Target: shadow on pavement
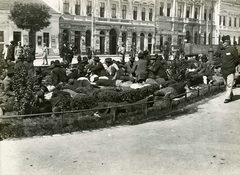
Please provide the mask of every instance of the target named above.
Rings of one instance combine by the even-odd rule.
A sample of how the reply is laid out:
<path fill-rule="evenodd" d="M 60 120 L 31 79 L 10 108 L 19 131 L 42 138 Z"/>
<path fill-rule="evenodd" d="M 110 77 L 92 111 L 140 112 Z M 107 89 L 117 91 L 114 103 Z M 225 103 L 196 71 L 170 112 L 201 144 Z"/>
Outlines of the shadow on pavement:
<path fill-rule="evenodd" d="M 232 101 L 235 101 L 240 100 L 240 95 L 234 95 Z"/>

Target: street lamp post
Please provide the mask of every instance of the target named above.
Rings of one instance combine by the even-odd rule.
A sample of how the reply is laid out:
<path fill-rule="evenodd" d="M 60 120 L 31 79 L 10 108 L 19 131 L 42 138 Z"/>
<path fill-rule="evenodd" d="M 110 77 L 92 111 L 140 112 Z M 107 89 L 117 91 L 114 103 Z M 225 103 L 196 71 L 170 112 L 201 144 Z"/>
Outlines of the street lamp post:
<path fill-rule="evenodd" d="M 91 17 L 91 45 L 92 59 L 94 56 L 94 38 L 93 31 L 94 33 L 93 20 L 94 20 L 93 15 L 93 11 L 92 9 L 91 15 L 92 19 Z"/>
<path fill-rule="evenodd" d="M 213 37 L 213 1 L 215 0 L 212 0 L 211 11 L 212 16 L 211 14 L 212 17 L 211 22 L 211 27 L 210 31 L 211 29 L 210 34 L 210 41 L 209 56 L 209 61 L 212 62 L 213 60 L 213 47 L 212 43 Z"/>

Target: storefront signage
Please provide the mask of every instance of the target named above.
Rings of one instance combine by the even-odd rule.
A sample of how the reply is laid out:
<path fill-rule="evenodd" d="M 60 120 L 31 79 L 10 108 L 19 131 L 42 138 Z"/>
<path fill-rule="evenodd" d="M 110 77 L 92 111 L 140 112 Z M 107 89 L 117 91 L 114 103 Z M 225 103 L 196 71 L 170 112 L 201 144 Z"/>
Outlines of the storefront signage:
<path fill-rule="evenodd" d="M 160 31 L 157 33 L 161 34 L 166 35 L 173 35 L 174 33 L 174 31 Z"/>
<path fill-rule="evenodd" d="M 121 26 L 121 31 L 134 31 L 135 29 L 135 27 L 133 27 Z"/>
<path fill-rule="evenodd" d="M 112 28 L 109 26 L 96 26 L 95 28 L 98 30 L 110 30 Z"/>
<path fill-rule="evenodd" d="M 71 24 L 60 24 L 60 28 L 65 28 L 63 29 L 67 28 L 71 28 Z"/>
<path fill-rule="evenodd" d="M 85 31 L 86 29 L 86 27 L 84 26 L 72 26 L 71 28 L 72 30 L 81 31 Z"/>
<path fill-rule="evenodd" d="M 184 32 L 172 31 L 158 31 L 158 34 L 169 35 L 185 35 L 185 33 Z"/>
<path fill-rule="evenodd" d="M 178 35 L 186 35 L 186 33 L 184 32 L 178 32 Z"/>

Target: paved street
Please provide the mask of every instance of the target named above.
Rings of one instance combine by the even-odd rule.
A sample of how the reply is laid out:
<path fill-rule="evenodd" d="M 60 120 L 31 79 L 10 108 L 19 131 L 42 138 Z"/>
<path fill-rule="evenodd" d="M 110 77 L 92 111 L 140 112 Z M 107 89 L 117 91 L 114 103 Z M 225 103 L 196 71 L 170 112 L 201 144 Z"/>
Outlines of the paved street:
<path fill-rule="evenodd" d="M 31 138 L 19 140 L 5 140 L 0 142 L 0 149 L 1 153 L 0 162 L 1 165 L 0 170 L 0 175 L 97 175 L 240 175 L 240 117 L 239 113 L 240 95 L 236 95 L 235 101 L 227 104 L 223 104 L 224 98 L 224 94 L 220 94 L 209 100 L 205 100 L 189 107 L 185 111 L 195 111 L 195 112 L 184 114 L 161 121 L 156 121 L 138 125 L 130 126 L 122 126 L 88 132 L 79 132 L 71 134 L 41 137 L 43 138 Z M 240 89 L 234 89 L 235 94 L 240 94 Z"/>
<path fill-rule="evenodd" d="M 98 55 L 102 63 L 105 59 L 105 58 L 110 57 L 115 60 L 117 61 L 121 61 L 120 60 L 121 57 L 116 55 Z M 41 57 L 37 57 L 35 61 L 34 62 L 34 66 L 42 66 L 43 61 Z M 62 59 L 62 58 L 59 57 L 61 56 L 49 56 L 48 61 L 50 65 L 50 63 L 53 59 L 54 60 L 58 59 L 61 63 Z M 75 56 L 72 61 L 72 64 L 77 63 L 77 56 Z M 126 55 L 125 61 L 128 61 L 129 57 L 127 56 Z"/>

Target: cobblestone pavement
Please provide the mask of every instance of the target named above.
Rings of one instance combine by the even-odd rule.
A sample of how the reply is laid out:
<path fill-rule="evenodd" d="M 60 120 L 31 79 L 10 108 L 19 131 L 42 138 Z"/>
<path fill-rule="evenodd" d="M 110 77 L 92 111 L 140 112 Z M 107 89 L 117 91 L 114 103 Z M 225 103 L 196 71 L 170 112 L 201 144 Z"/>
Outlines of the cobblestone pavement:
<path fill-rule="evenodd" d="M 112 127 L 112 128 L 61 135 L 8 140 L 4 140 L 0 142 L 0 174 L 3 175 L 101 175 L 240 175 L 240 117 L 239 113 L 240 95 L 240 89 L 234 89 L 235 97 L 231 103 L 224 104 L 224 94 L 219 94 L 213 98 L 209 99 L 187 107 L 184 111 L 193 111 L 195 112 L 178 114 L 162 121 L 156 121 L 138 125 Z"/>

